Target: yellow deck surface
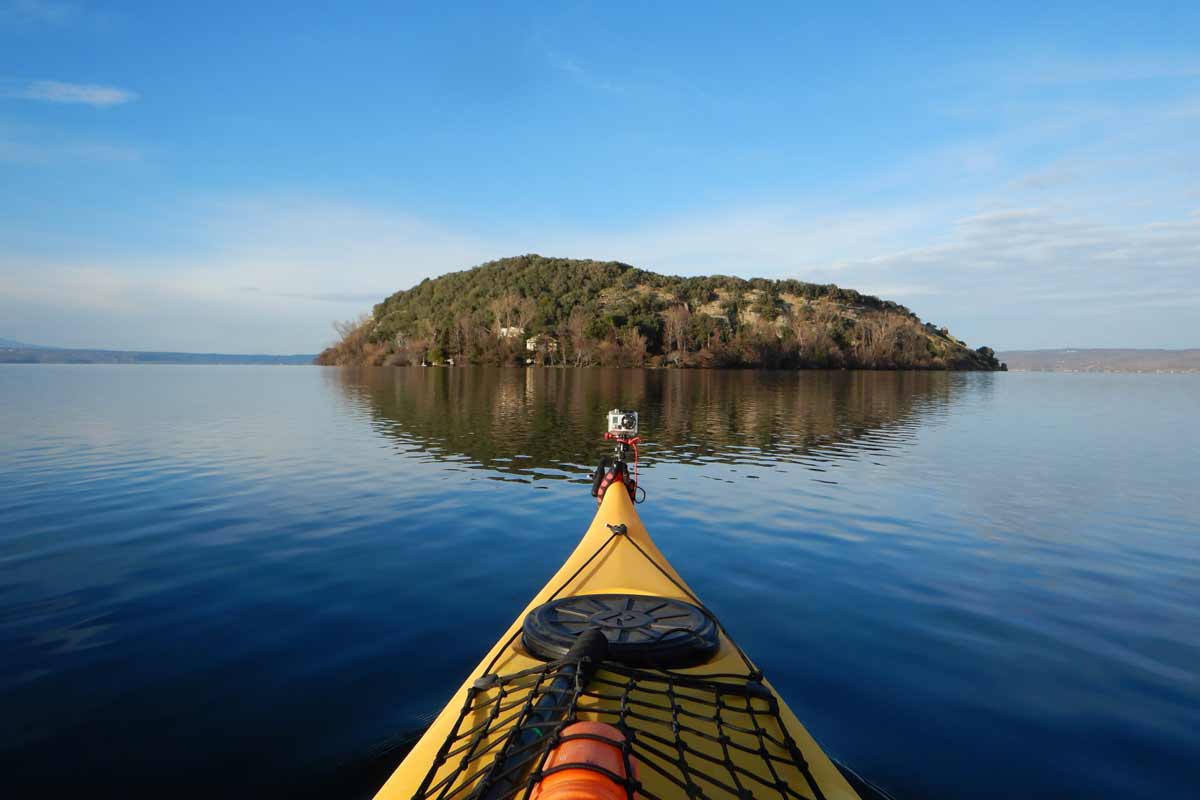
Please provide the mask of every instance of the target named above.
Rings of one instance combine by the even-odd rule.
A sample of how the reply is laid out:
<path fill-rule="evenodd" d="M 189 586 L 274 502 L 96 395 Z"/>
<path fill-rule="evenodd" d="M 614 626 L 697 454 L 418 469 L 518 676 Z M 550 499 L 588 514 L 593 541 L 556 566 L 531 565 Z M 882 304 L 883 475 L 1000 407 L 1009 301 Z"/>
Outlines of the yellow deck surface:
<path fill-rule="evenodd" d="M 651 540 L 627 493 L 614 486 L 606 496 L 585 536 L 561 568 L 536 595 L 448 701 L 442 712 L 377 794 L 378 800 L 408 800 L 413 797 L 461 712 L 469 686 L 481 675 L 493 658 L 498 658 L 491 673 L 508 674 L 543 663 L 523 652 L 518 639 L 512 644 L 507 644 L 519 630 L 526 613 L 545 602 L 560 588 L 559 596 L 610 593 L 645 594 L 682 599 L 691 599 L 647 559 L 646 555 L 682 584 L 686 586 Z M 780 718 L 808 762 L 811 773 L 825 797 L 834 800 L 858 800 L 858 796 L 780 697 Z M 678 672 L 688 674 L 744 673 L 747 667 L 731 641 L 722 633 L 720 652 L 708 663 Z M 651 770 L 643 769 L 640 775 L 647 791 L 662 797 L 683 796 L 681 791 Z M 608 541 L 601 554 L 564 588 L 562 584 Z M 806 787 L 804 778 L 798 773 L 780 776 L 793 787 Z M 625 524 L 627 533 L 610 542 L 610 525 Z M 716 787 L 702 783 L 707 797 L 724 797 Z M 778 796 L 778 792 L 760 786 L 763 797 Z M 448 763 L 441 771 L 448 773 L 453 765 Z M 634 542 L 646 553 L 639 552 Z"/>

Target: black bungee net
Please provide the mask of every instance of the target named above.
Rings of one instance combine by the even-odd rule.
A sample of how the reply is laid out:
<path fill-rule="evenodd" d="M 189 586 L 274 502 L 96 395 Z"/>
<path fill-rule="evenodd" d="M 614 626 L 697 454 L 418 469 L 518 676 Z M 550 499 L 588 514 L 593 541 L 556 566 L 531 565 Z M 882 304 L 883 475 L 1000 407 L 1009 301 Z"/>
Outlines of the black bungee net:
<path fill-rule="evenodd" d="M 627 799 L 664 800 L 671 798 L 802 798 L 825 799 L 799 747 L 782 722 L 778 698 L 763 684 L 763 676 L 735 643 L 746 672 L 697 676 L 670 670 L 635 668 L 604 659 L 608 643 L 599 631 L 584 631 L 563 658 L 506 675 L 492 672 L 497 662 L 521 633 L 511 636 L 468 691 L 458 717 L 413 798 L 417 800 L 504 800 L 529 797 L 543 778 L 560 770 L 585 768 L 600 772 L 624 789 Z M 598 766 L 572 763 L 546 768 L 549 755 L 562 741 L 585 739 L 600 739 L 621 749 L 625 775 L 618 775 Z M 707 614 L 712 616 L 693 594 L 620 529 L 615 531 L 548 599 L 553 600 L 614 541 L 624 538 Z M 563 734 L 563 728 L 583 719 L 609 723 L 625 736 L 622 743 L 585 733 Z M 647 790 L 644 779 L 652 773 L 662 779 L 654 783 L 671 787 L 668 795 Z M 635 779 L 634 761 L 643 780 Z"/>

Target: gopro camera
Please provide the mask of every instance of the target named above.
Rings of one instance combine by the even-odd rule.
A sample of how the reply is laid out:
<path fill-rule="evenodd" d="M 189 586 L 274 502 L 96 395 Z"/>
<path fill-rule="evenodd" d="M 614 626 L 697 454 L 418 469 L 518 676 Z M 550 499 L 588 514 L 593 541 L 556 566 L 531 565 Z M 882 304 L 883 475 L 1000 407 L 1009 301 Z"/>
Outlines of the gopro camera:
<path fill-rule="evenodd" d="M 636 436 L 638 431 L 638 413 L 634 411 L 622 411 L 618 409 L 614 409 L 608 412 L 608 433 L 626 437 Z"/>

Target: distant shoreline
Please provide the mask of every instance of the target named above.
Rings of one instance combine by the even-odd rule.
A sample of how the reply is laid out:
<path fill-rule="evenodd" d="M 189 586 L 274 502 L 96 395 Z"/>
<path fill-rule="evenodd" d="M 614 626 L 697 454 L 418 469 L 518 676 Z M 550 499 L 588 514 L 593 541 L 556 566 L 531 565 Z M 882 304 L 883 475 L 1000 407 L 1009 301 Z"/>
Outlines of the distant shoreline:
<path fill-rule="evenodd" d="M 288 366 L 313 364 L 316 355 L 304 354 L 290 355 L 197 353 L 146 351 L 136 351 L 31 347 L 1 347 L 0 352 L 0 364 L 73 364 L 77 365 L 130 364 L 222 365 L 275 365 Z"/>
<path fill-rule="evenodd" d="M 1172 350 L 1162 349 L 1107 348 L 1020 350 L 1000 352 L 997 357 L 1007 363 L 1010 371 L 1033 372 L 1102 372 L 1159 374 L 1164 373 L 1191 373 L 1200 372 L 1200 348 Z"/>
<path fill-rule="evenodd" d="M 1200 348 L 1174 350 L 1122 348 L 1062 348 L 1055 349 L 1003 351 L 995 355 L 1014 372 L 1121 373 L 1142 374 L 1175 374 L 1200 373 Z M 21 343 L 23 346 L 0 346 L 0 364 L 57 364 L 94 365 L 112 364 L 233 365 L 273 365 L 290 366 L 313 365 L 317 356 L 313 354 L 291 354 L 287 355 L 257 354 L 195 353 L 168 351 L 135 351 L 102 349 L 45 347 Z M 709 370 L 715 367 L 690 367 Z M 669 369 L 678 367 L 661 365 Z"/>

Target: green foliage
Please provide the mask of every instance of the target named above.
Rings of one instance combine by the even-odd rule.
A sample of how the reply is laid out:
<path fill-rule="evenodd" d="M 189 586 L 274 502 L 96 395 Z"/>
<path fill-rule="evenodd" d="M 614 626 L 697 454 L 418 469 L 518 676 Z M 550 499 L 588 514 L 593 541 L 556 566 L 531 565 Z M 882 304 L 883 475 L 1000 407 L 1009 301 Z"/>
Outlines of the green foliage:
<path fill-rule="evenodd" d="M 345 331 L 342 341 L 321 355 L 323 363 L 410 363 L 454 357 L 457 363 L 524 364 L 526 338 L 543 333 L 557 338 L 572 364 L 659 364 L 669 348 L 664 324 L 671 308 L 682 309 L 684 323 L 672 341 L 685 340 L 670 362 L 683 366 L 764 366 L 768 367 L 859 366 L 996 369 L 999 365 L 990 349 L 970 350 L 941 330 L 923 324 L 904 306 L 834 285 L 812 284 L 794 280 L 744 279 L 727 276 L 678 277 L 655 274 L 623 263 L 526 256 L 496 260 L 468 270 L 427 279 L 376 304 L 373 315 Z M 501 327 L 523 328 L 523 332 L 501 337 Z"/>
<path fill-rule="evenodd" d="M 759 294 L 752 304 L 751 309 L 755 314 L 769 321 L 777 319 L 784 310 L 784 304 L 778 286 L 773 282 L 763 282 L 768 284 L 759 289 Z"/>

